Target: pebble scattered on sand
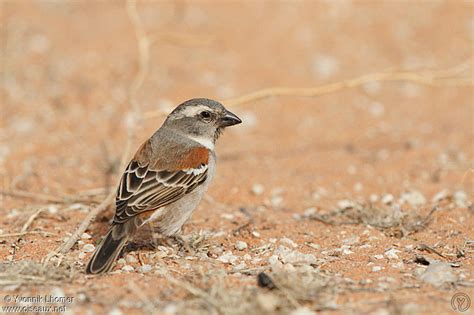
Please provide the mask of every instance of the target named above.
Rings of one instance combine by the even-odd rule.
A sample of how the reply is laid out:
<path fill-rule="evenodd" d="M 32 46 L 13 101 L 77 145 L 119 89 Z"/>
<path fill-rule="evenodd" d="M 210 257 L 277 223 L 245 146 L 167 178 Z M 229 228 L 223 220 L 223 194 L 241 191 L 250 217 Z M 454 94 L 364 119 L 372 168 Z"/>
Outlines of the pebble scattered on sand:
<path fill-rule="evenodd" d="M 246 242 L 242 241 L 237 241 L 235 245 L 235 248 L 240 251 L 241 251 L 247 248 L 248 246 Z"/>
<path fill-rule="evenodd" d="M 93 252 L 95 250 L 95 246 L 92 244 L 86 244 L 85 246 L 84 244 L 83 251 L 86 252 Z"/>

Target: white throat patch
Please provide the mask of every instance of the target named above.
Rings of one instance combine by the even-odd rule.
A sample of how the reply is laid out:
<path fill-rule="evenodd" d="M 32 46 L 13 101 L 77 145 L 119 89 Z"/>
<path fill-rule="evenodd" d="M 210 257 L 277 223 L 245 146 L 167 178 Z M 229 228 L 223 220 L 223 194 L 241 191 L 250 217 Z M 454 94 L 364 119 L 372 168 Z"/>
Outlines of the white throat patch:
<path fill-rule="evenodd" d="M 210 150 L 213 151 L 215 146 L 214 147 L 214 143 L 212 139 L 209 139 L 205 137 L 195 136 L 189 136 L 190 139 L 200 144 Z"/>

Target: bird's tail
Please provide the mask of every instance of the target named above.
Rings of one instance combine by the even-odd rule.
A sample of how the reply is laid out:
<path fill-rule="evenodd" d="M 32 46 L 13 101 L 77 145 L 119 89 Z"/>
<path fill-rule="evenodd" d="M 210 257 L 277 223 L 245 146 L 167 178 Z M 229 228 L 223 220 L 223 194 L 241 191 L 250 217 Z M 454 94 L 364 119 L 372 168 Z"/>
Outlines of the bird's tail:
<path fill-rule="evenodd" d="M 114 224 L 109 230 L 101 242 L 96 249 L 88 264 L 86 268 L 86 273 L 91 274 L 95 274 L 106 273 L 111 269 L 114 262 L 117 258 L 122 249 L 128 240 L 131 233 L 127 233 L 126 223 L 122 224 Z"/>

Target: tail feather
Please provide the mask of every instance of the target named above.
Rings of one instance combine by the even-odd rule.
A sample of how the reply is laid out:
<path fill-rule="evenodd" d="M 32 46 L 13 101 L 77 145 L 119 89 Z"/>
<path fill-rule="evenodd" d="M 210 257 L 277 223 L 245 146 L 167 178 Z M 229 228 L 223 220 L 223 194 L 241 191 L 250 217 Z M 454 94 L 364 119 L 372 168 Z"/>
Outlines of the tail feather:
<path fill-rule="evenodd" d="M 111 227 L 101 242 L 96 249 L 88 264 L 86 268 L 86 273 L 91 274 L 97 274 L 109 272 L 114 262 L 115 261 L 128 240 L 128 233 L 124 233 L 124 228 L 122 224 L 118 224 Z"/>

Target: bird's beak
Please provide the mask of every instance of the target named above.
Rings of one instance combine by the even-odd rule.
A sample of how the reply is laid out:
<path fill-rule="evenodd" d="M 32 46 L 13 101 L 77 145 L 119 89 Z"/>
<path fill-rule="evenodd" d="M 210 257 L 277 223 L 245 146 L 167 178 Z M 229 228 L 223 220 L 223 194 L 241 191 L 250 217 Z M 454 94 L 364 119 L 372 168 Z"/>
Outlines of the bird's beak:
<path fill-rule="evenodd" d="M 239 124 L 242 122 L 240 118 L 238 117 L 233 113 L 227 110 L 224 116 L 219 119 L 219 127 L 223 128 L 226 127 L 234 125 Z"/>

